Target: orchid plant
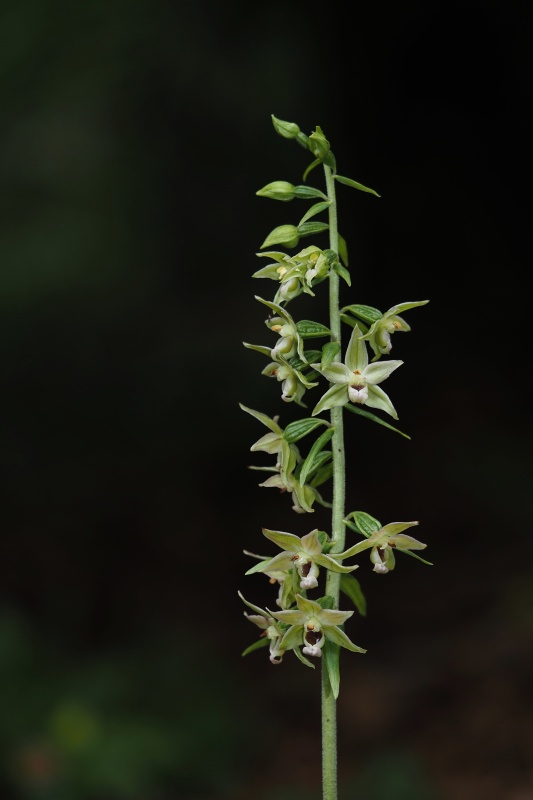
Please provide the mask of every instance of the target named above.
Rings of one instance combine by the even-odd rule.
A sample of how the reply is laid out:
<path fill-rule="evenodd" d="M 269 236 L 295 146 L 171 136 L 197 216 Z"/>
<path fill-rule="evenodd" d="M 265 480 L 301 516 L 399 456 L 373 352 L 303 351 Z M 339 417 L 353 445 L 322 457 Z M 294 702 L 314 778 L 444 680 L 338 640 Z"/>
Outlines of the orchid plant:
<path fill-rule="evenodd" d="M 258 196 L 284 202 L 300 200 L 313 202 L 297 224 L 282 224 L 269 233 L 256 256 L 269 261 L 252 275 L 275 284 L 272 298 L 254 297 L 268 312 L 265 324 L 271 338 L 267 345 L 243 344 L 269 360 L 261 374 L 281 383 L 281 402 L 303 408 L 303 416 L 281 427 L 280 418 L 240 404 L 240 408 L 268 429 L 249 449 L 273 457 L 273 463 L 250 467 L 268 475 L 258 486 L 276 489 L 292 498 L 292 510 L 301 515 L 313 513 L 318 506 L 328 509 L 329 531 L 315 527 L 303 536 L 262 527 L 262 535 L 279 550 L 270 556 L 245 551 L 255 562 L 245 575 L 265 575 L 276 588 L 272 609 L 257 606 L 239 591 L 239 596 L 248 610 L 243 615 L 262 631 L 244 651 L 243 656 L 268 645 L 271 664 L 281 665 L 288 653 L 310 668 L 321 662 L 322 752 L 322 800 L 337 800 L 336 706 L 340 692 L 340 649 L 363 654 L 366 650 L 353 642 L 344 627 L 356 612 L 366 614 L 366 604 L 361 585 L 352 573 L 360 566 L 351 559 L 368 550 L 373 571 L 383 576 L 395 568 L 395 553 L 404 553 L 430 565 L 417 553 L 427 545 L 403 532 L 418 525 L 418 521 L 382 523 L 365 511 L 345 511 L 346 451 L 344 437 L 344 410 L 410 438 L 379 414 L 398 420 L 396 408 L 382 386 L 404 362 L 387 358 L 392 350 L 392 334 L 412 330 L 401 314 L 430 301 L 402 302 L 382 313 L 376 307 L 355 303 L 340 307 L 340 280 L 351 286 L 347 243 L 338 230 L 336 189 L 339 184 L 379 197 L 373 189 L 337 173 L 336 159 L 320 126 L 307 137 L 296 124 L 272 117 L 274 129 L 281 137 L 294 141 L 312 157 L 300 184 L 277 180 L 256 191 Z M 322 290 L 329 293 L 329 320 L 317 321 L 295 317 L 300 295 L 316 298 Z M 305 237 L 328 235 L 327 248 L 314 244 L 291 254 Z M 326 191 L 308 185 L 308 177 L 316 167 L 322 167 Z M 343 324 L 347 326 L 348 342 L 342 359 Z M 306 412 L 310 393 L 317 392 L 311 412 Z M 346 547 L 347 532 L 359 538 Z M 355 608 L 340 609 L 341 597 Z M 319 349 L 311 345 L 319 339 L 326 340 Z M 312 443 L 303 451 L 303 439 Z M 327 222 L 316 219 L 327 213 Z"/>

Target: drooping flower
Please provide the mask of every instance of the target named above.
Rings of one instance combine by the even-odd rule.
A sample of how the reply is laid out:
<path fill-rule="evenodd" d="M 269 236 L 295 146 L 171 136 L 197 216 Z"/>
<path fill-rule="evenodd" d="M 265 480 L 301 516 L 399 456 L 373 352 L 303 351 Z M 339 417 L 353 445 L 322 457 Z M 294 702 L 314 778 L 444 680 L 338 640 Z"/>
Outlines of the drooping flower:
<path fill-rule="evenodd" d="M 281 641 L 283 637 L 283 632 L 276 620 L 270 613 L 251 603 L 245 599 L 241 592 L 238 592 L 239 597 L 247 606 L 256 613 L 250 614 L 244 612 L 244 616 L 257 626 L 263 630 L 262 637 L 267 637 L 270 641 L 269 650 L 271 663 L 277 665 L 281 663 L 286 648 L 281 646 Z"/>
<path fill-rule="evenodd" d="M 330 264 L 327 254 L 316 246 L 311 246 L 302 250 L 294 256 L 290 256 L 282 252 L 272 251 L 256 254 L 261 257 L 268 257 L 274 259 L 274 263 L 269 264 L 253 274 L 254 278 L 268 278 L 278 281 L 280 285 L 274 298 L 274 303 L 287 302 L 303 293 L 314 296 L 312 289 L 313 283 L 323 279 L 329 275 Z"/>
<path fill-rule="evenodd" d="M 382 314 L 379 310 L 372 307 L 358 305 L 346 306 L 342 311 L 349 311 L 370 327 L 368 331 L 361 337 L 368 342 L 374 353 L 373 362 L 379 360 L 381 355 L 389 354 L 392 348 L 391 335 L 396 332 L 407 332 L 411 330 L 409 324 L 399 315 L 404 311 L 427 304 L 429 300 L 406 302 L 395 305 Z"/>
<path fill-rule="evenodd" d="M 270 584 L 278 584 L 278 595 L 276 601 L 276 605 L 282 609 L 286 609 L 293 605 L 295 601 L 295 591 L 296 585 L 293 579 L 293 564 L 290 568 L 285 570 L 279 569 L 259 570 L 268 577 Z M 259 562 L 265 563 L 270 557 L 261 555 L 245 550 L 244 549 L 244 554 L 253 557 Z"/>
<path fill-rule="evenodd" d="M 273 571 L 280 570 L 284 572 L 292 568 L 296 569 L 300 579 L 300 588 L 306 590 L 316 588 L 318 584 L 319 566 L 340 573 L 348 573 L 357 569 L 358 565 L 350 566 L 343 566 L 337 556 L 326 554 L 323 550 L 323 544 L 321 540 L 328 541 L 325 535 L 316 528 L 301 538 L 293 534 L 280 531 L 274 531 L 264 528 L 262 532 L 264 536 L 282 548 L 282 552 L 270 559 L 250 569 L 246 574 L 251 574 L 255 572 L 264 572 L 268 574 Z"/>
<path fill-rule="evenodd" d="M 369 364 L 366 345 L 359 327 L 355 324 L 346 350 L 345 363 L 339 362 L 334 362 L 323 368 L 320 363 L 310 365 L 319 372 L 333 384 L 320 399 L 312 413 L 312 416 L 337 406 L 345 405 L 350 402 L 382 410 L 391 415 L 394 419 L 398 419 L 397 413 L 389 397 L 378 385 L 384 381 L 393 371 L 403 364 L 403 361 L 393 360 Z"/>
<path fill-rule="evenodd" d="M 292 609 L 271 613 L 274 618 L 291 626 L 285 633 L 279 645 L 282 649 L 289 650 L 303 645 L 303 654 L 313 657 L 321 657 L 326 639 L 353 652 L 367 652 L 351 641 L 344 631 L 339 628 L 347 619 L 353 615 L 354 611 L 344 611 L 322 608 L 318 603 L 296 594 L 297 609 Z"/>
<path fill-rule="evenodd" d="M 427 545 L 408 535 L 403 534 L 404 530 L 418 525 L 419 521 L 401 522 L 395 522 L 382 526 L 378 520 L 363 512 L 352 512 L 345 521 L 349 527 L 367 537 L 336 556 L 338 558 L 348 558 L 370 548 L 370 559 L 376 573 L 385 574 L 393 570 L 395 566 L 394 550 L 407 553 L 427 564 L 432 564 L 411 551 L 426 549 Z M 355 524 L 350 522 L 350 517 L 354 518 Z"/>

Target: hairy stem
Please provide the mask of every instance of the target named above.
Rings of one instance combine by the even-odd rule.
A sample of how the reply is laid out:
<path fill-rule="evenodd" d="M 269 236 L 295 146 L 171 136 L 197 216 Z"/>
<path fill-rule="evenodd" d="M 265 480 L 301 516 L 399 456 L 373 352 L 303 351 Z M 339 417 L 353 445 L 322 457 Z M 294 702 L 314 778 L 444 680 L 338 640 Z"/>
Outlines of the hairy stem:
<path fill-rule="evenodd" d="M 326 666 L 323 661 L 322 668 L 321 696 L 322 716 L 322 760 L 323 800 L 337 800 L 337 734 L 336 701 L 331 688 Z M 335 429 L 332 439 L 333 487 L 332 512 L 332 531 L 333 546 L 331 552 L 342 552 L 345 544 L 345 527 L 343 523 L 345 511 L 345 461 L 343 423 L 343 406 L 332 408 L 330 412 L 331 422 Z M 332 272 L 329 278 L 329 322 L 332 335 L 332 340 L 341 344 L 341 330 L 339 292 L 339 277 L 337 272 Z M 338 254 L 338 237 L 335 183 L 331 169 L 324 165 L 328 199 L 332 202 L 329 208 L 329 226 L 330 248 Z M 328 570 L 327 576 L 326 593 L 334 599 L 336 608 L 338 608 L 340 588 L 340 574 Z M 341 360 L 340 352 L 335 360 Z"/>

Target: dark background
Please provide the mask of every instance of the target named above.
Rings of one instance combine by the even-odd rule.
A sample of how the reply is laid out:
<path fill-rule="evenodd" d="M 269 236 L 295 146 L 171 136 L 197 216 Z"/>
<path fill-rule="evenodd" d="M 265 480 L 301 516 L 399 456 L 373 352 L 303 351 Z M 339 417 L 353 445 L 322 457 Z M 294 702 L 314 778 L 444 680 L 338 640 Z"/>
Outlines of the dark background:
<path fill-rule="evenodd" d="M 260 527 L 304 532 L 330 524 L 320 505 L 312 517 L 293 514 L 288 498 L 258 487 L 249 448 L 266 430 L 237 407 L 239 402 L 287 422 L 300 412 L 280 402 L 278 384 L 260 375 L 265 360 L 241 343 L 269 344 L 262 308 L 252 295 L 273 296 L 275 286 L 253 280 L 259 246 L 273 226 L 297 222 L 307 206 L 256 198 L 255 191 L 274 179 L 299 183 L 310 160 L 304 150 L 274 133 L 270 115 L 296 122 L 307 135 L 319 124 L 331 142 L 340 172 L 378 190 L 380 199 L 339 186 L 339 225 L 348 242 L 353 285 L 341 299 L 387 308 L 399 302 L 430 299 L 429 305 L 405 313 L 413 331 L 394 337 L 392 357 L 406 361 L 386 386 L 411 442 L 351 414 L 347 420 L 348 510 L 365 509 L 383 522 L 418 519 L 432 568 L 400 555 L 395 572 L 378 577 L 364 556 L 357 574 L 367 597 L 368 615 L 351 619 L 346 629 L 367 655 L 343 654 L 339 723 L 339 779 L 342 800 L 531 800 L 533 794 L 531 412 L 529 277 L 531 226 L 531 16 L 527 3 L 470 2 L 216 4 L 142 0 L 72 3 L 61 0 L 19 0 L 0 9 L 0 346 L 1 350 L 0 791 L 1 800 L 295 800 L 320 798 L 319 674 L 289 657 L 275 669 L 263 651 L 240 657 L 259 632 L 244 619 L 237 589 L 259 604 L 273 603 L 260 576 L 243 577 L 250 564 L 242 549 L 273 553 Z"/>

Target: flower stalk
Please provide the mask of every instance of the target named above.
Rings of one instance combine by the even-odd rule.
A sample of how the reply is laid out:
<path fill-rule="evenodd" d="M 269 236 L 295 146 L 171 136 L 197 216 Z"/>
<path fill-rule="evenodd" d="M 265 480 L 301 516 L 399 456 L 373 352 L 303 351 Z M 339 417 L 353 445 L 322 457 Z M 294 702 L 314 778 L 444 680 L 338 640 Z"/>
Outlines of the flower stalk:
<path fill-rule="evenodd" d="M 340 692 L 340 650 L 363 654 L 367 651 L 354 643 L 344 628 L 356 612 L 366 615 L 366 603 L 361 585 L 353 573 L 360 565 L 349 560 L 368 551 L 373 574 L 384 575 L 395 569 L 395 552 L 404 552 L 430 565 L 416 553 L 427 545 L 403 532 L 419 521 L 382 523 L 365 511 L 346 512 L 346 483 L 345 410 L 350 425 L 365 424 L 364 418 L 410 438 L 381 417 L 381 411 L 397 420 L 397 410 L 381 386 L 404 362 L 389 357 L 394 332 L 411 330 L 401 313 L 426 304 L 428 300 L 399 303 L 383 313 L 373 306 L 353 303 L 340 308 L 341 279 L 353 290 L 346 242 L 338 230 L 337 184 L 379 197 L 378 193 L 363 184 L 339 174 L 330 144 L 319 126 L 307 137 L 296 124 L 271 117 L 276 132 L 284 139 L 295 141 L 313 157 L 299 184 L 277 179 L 256 192 L 259 197 L 284 203 L 312 202 L 298 223 L 284 221 L 266 236 L 257 256 L 269 260 L 252 277 L 276 284 L 272 299 L 254 297 L 269 312 L 265 323 L 270 338 L 267 344 L 242 343 L 269 360 L 261 374 L 279 382 L 281 403 L 307 410 L 309 394 L 321 392 L 311 403 L 312 412 L 282 425 L 280 415 L 272 416 L 244 405 L 239 406 L 269 430 L 249 448 L 272 459 L 273 463 L 250 467 L 269 476 L 258 485 L 291 497 L 293 511 L 302 516 L 328 511 L 327 531 L 315 527 L 303 536 L 262 527 L 263 536 L 282 551 L 266 556 L 243 551 L 257 560 L 245 575 L 264 575 L 276 587 L 275 610 L 259 608 L 238 592 L 247 609 L 244 616 L 262 631 L 258 639 L 244 650 L 243 656 L 268 645 L 270 662 L 279 666 L 290 652 L 306 667 L 314 668 L 317 659 L 321 664 L 322 800 L 337 800 L 337 705 Z M 329 283 L 329 319 L 322 321 L 297 318 L 299 295 L 314 297 Z M 327 232 L 327 248 L 312 244 L 293 254 L 284 251 L 298 249 L 302 238 L 323 236 Z M 326 191 L 308 184 L 309 175 L 321 165 Z M 343 359 L 342 324 L 347 326 L 348 342 Z M 356 607 L 353 611 L 340 608 L 346 598 Z M 354 543 L 347 543 L 347 534 L 359 537 Z M 327 212 L 327 222 L 315 219 Z"/>

